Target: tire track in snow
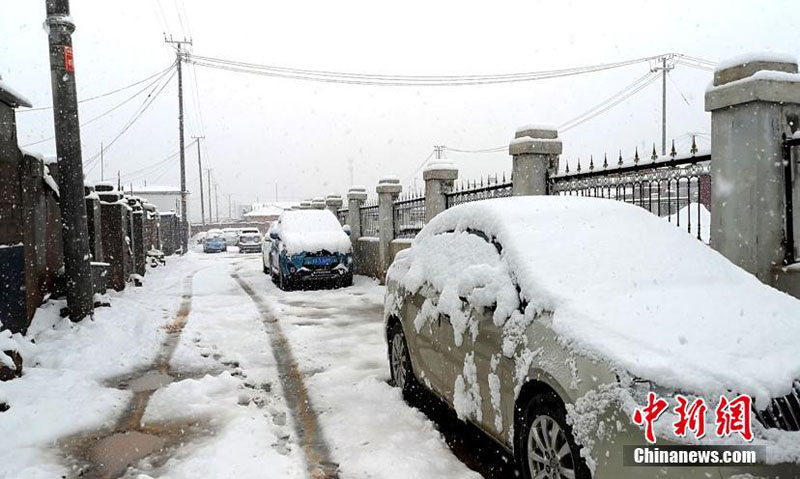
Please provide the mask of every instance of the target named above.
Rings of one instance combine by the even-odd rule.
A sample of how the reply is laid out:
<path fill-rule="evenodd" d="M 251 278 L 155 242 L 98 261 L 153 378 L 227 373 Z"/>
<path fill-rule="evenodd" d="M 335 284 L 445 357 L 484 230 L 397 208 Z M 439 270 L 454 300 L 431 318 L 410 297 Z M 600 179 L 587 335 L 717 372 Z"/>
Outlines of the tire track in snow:
<path fill-rule="evenodd" d="M 294 419 L 294 426 L 306 457 L 311 479 L 338 479 L 338 465 L 331 460 L 329 448 L 322 435 L 321 428 L 317 421 L 317 415 L 313 408 L 300 370 L 292 354 L 290 345 L 284 335 L 275 315 L 271 309 L 252 288 L 249 284 L 236 273 L 232 273 L 231 277 L 235 279 L 256 305 L 263 318 L 277 364 L 285 398 Z"/>

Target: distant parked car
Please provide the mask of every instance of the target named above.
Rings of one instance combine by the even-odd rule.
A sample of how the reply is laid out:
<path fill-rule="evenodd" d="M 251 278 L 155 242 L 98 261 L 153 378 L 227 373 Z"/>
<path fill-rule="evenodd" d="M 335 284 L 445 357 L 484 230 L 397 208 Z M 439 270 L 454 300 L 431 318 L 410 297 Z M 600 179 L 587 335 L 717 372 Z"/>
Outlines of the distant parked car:
<path fill-rule="evenodd" d="M 269 231 L 270 249 L 267 259 L 265 271 L 281 289 L 290 290 L 297 287 L 306 288 L 322 285 L 350 286 L 353 281 L 351 242 L 347 232 L 342 228 L 334 214 L 327 210 L 298 210 L 284 212 Z"/>
<path fill-rule="evenodd" d="M 227 244 L 223 234 L 223 231 L 218 229 L 213 229 L 208 231 L 203 241 L 203 251 L 206 253 L 227 251 Z"/>
<path fill-rule="evenodd" d="M 258 253 L 262 252 L 261 236 L 259 230 L 255 228 L 243 228 L 240 232 L 237 245 L 238 245 L 240 253 L 254 252 Z"/>
<path fill-rule="evenodd" d="M 233 246 L 237 245 L 239 237 L 239 228 L 225 228 L 221 231 L 223 231 L 224 240 L 228 246 Z"/>
<path fill-rule="evenodd" d="M 570 197 L 516 197 L 473 202 L 454 207 L 434 217 L 416 237 L 410 249 L 399 252 L 388 272 L 384 315 L 391 380 L 407 396 L 424 386 L 445 401 L 462 420 L 470 421 L 515 455 L 522 478 L 759 477 L 800 477 L 799 456 L 794 452 L 800 443 L 800 355 L 796 354 L 800 331 L 800 301 L 761 283 L 707 246 L 640 207 L 605 199 Z M 622 446 L 646 445 L 645 434 L 633 418 L 647 405 L 652 393 L 669 402 L 664 415 L 655 425 L 656 447 L 687 443 L 764 446 L 780 459 L 750 467 L 648 468 L 623 466 Z M 737 435 L 721 437 L 714 433 L 714 408 L 723 394 L 729 401 L 741 393 L 754 397 L 752 443 Z M 676 394 L 706 400 L 705 439 L 676 437 L 672 423 L 678 419 Z"/>

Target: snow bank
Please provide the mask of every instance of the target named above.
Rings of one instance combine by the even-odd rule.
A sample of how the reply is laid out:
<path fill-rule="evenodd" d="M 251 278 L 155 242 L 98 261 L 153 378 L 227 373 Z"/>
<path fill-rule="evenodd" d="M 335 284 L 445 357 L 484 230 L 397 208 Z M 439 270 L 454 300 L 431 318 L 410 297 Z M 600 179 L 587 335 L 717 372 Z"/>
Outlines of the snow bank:
<path fill-rule="evenodd" d="M 552 328 L 578 351 L 610 361 L 615 366 L 665 386 L 704 393 L 732 390 L 755 395 L 762 406 L 770 398 L 788 394 L 793 380 L 800 377 L 800 355 L 796 355 L 796 341 L 800 334 L 800 301 L 766 286 L 678 228 L 638 207 L 611 200 L 574 197 L 520 197 L 474 202 L 454 207 L 435 217 L 416 238 L 413 247 L 400 256 L 396 271 L 407 268 L 406 285 L 429 281 L 438 288 L 455 290 L 472 276 L 488 284 L 503 285 L 512 274 L 521 290 L 521 296 L 527 301 L 526 318 L 543 311 L 552 311 Z M 420 246 L 435 243 L 442 234 L 462 234 L 469 228 L 481 230 L 502 245 L 502 261 L 490 270 L 459 272 L 455 266 L 479 250 L 463 239 L 470 252 L 455 250 L 439 261 L 431 254 L 418 263 L 438 261 L 430 267 L 416 264 L 415 255 L 423 256 Z M 514 304 L 509 297 L 507 305 L 498 300 L 498 310 Z M 444 290 L 440 302 L 454 295 Z"/>
<path fill-rule="evenodd" d="M 292 255 L 304 252 L 317 252 L 325 249 L 330 252 L 347 253 L 351 252 L 351 240 L 344 232 L 336 217 L 329 210 L 299 210 L 297 211 L 286 211 L 280 217 L 275 231 L 279 234 L 288 255 Z"/>
<path fill-rule="evenodd" d="M 697 238 L 698 228 L 700 229 L 700 238 L 703 243 L 710 244 L 710 227 L 711 215 L 704 205 L 699 205 L 699 217 L 698 214 L 698 203 L 691 203 L 675 213 L 663 219 L 677 228 L 682 231 L 688 232 L 692 237 Z"/>

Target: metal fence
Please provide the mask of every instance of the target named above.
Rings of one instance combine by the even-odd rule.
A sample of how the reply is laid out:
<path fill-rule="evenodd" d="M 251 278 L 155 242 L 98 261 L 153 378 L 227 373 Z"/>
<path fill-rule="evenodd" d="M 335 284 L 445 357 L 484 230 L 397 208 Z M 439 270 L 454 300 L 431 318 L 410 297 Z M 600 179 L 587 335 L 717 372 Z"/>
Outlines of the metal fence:
<path fill-rule="evenodd" d="M 457 205 L 474 201 L 494 198 L 509 197 L 512 195 L 512 181 L 507 181 L 504 174 L 501 180 L 495 174 L 494 178 L 490 177 L 484 182 L 483 177 L 479 182 L 474 180 L 470 183 L 469 181 L 458 186 L 452 191 L 446 194 L 446 208 L 450 208 Z"/>
<path fill-rule="evenodd" d="M 583 196 L 613 199 L 637 205 L 685 229 L 694 236 L 707 242 L 709 237 L 710 201 L 711 193 L 710 154 L 699 154 L 693 145 L 689 155 L 679 157 L 674 149 L 667 158 L 659 158 L 654 152 L 649 160 L 642 161 L 637 153 L 632 164 L 624 165 L 620 157 L 617 166 L 610 168 L 606 159 L 600 169 L 595 169 L 592 160 L 588 171 L 581 171 L 579 163 L 577 171 L 570 173 L 567 166 L 567 172 L 552 177 L 549 181 L 549 195 Z"/>
<path fill-rule="evenodd" d="M 337 217 L 341 225 L 343 225 L 347 224 L 348 218 L 348 210 L 349 209 L 345 208 L 343 209 L 339 209 L 337 212 Z"/>
<path fill-rule="evenodd" d="M 425 199 L 424 194 L 418 193 L 414 193 L 395 201 L 393 210 L 394 218 L 394 238 L 413 238 L 423 227 L 425 223 Z"/>
<path fill-rule="evenodd" d="M 360 211 L 361 233 L 362 236 L 377 237 L 379 230 L 379 213 L 377 201 L 371 201 L 373 202 L 368 202 L 361 206 Z"/>

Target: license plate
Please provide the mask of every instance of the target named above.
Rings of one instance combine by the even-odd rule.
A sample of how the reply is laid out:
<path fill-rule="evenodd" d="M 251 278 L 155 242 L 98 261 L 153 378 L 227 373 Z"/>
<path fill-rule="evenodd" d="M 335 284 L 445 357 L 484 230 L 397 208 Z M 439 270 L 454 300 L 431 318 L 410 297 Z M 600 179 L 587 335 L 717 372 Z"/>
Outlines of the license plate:
<path fill-rule="evenodd" d="M 329 257 L 313 257 L 305 259 L 306 263 L 313 266 L 325 266 L 333 264 L 336 259 Z"/>

